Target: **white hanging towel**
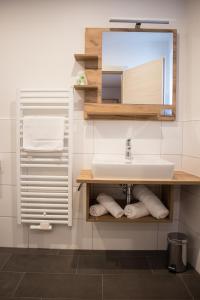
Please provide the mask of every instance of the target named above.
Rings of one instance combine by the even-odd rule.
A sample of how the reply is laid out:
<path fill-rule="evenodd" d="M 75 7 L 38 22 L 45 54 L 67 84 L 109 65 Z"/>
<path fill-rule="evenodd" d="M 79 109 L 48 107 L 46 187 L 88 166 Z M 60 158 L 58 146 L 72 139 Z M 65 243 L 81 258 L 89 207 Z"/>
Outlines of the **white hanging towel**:
<path fill-rule="evenodd" d="M 50 152 L 63 151 L 64 145 L 64 139 L 65 119 L 64 117 L 44 116 L 25 116 L 23 119 L 23 150 L 27 151 Z"/>
<path fill-rule="evenodd" d="M 169 213 L 169 211 L 155 194 L 149 189 L 145 186 L 143 185 L 136 185 L 133 190 L 133 197 L 139 200 L 144 204 L 147 209 L 151 214 L 151 215 L 157 219 L 162 219 L 167 217 Z"/>
<path fill-rule="evenodd" d="M 146 216 L 150 215 L 149 214 L 149 212 L 145 206 L 142 202 L 139 202 L 131 204 L 126 205 L 126 206 L 124 210 L 125 214 L 127 217 L 128 218 L 133 219 L 140 218 Z"/>

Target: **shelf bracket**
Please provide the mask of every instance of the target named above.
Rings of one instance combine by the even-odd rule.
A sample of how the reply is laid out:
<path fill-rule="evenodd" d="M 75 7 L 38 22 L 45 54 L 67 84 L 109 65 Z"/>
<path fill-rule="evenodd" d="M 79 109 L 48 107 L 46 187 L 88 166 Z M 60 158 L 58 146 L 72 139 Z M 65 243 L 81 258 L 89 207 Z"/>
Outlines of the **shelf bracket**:
<path fill-rule="evenodd" d="M 82 187 L 83 183 L 80 183 L 77 190 L 80 191 Z"/>

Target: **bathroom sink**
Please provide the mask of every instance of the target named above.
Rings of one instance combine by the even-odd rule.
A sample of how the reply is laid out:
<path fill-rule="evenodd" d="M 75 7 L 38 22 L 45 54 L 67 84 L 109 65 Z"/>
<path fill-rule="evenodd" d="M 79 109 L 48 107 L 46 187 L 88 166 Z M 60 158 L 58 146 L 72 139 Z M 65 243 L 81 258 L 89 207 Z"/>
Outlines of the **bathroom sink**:
<path fill-rule="evenodd" d="M 155 157 L 135 157 L 130 161 L 126 161 L 123 157 L 116 158 L 94 157 L 92 164 L 92 169 L 94 177 L 103 178 L 123 178 L 134 179 L 138 178 L 145 179 L 170 179 L 173 177 L 174 165 L 173 163 L 163 159 Z"/>

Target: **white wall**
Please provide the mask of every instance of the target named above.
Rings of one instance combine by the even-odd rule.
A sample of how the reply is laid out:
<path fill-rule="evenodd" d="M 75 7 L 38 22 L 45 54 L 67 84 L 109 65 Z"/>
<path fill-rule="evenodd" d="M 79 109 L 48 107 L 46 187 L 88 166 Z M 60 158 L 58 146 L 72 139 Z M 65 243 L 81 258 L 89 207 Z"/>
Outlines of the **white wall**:
<path fill-rule="evenodd" d="M 94 224 L 85 222 L 84 209 L 84 191 L 77 192 L 76 176 L 81 168 L 89 168 L 94 153 L 107 153 L 111 155 L 124 154 L 124 144 L 126 137 L 132 134 L 134 141 L 134 155 L 149 154 L 162 156 L 175 162 L 177 168 L 181 168 L 182 132 L 180 103 L 184 101 L 186 84 L 185 77 L 185 33 L 184 28 L 185 0 L 123 0 L 84 1 L 50 0 L 1 0 L 0 5 L 0 34 L 1 38 L 0 67 L 0 159 L 2 163 L 0 175 L 0 246 L 20 246 L 98 249 L 163 249 L 166 245 L 166 235 L 168 231 L 176 230 L 178 225 L 178 200 L 176 206 L 173 223 L 169 225 L 147 224 Z M 108 18 L 115 16 L 121 16 L 123 11 L 123 17 L 157 18 L 172 19 L 170 27 L 177 28 L 179 33 L 178 70 L 178 113 L 177 122 L 168 123 L 162 122 L 116 121 L 84 121 L 82 112 L 83 104 L 80 93 L 75 95 L 74 134 L 74 172 L 73 227 L 55 226 L 53 232 L 45 233 L 29 231 L 28 227 L 17 225 L 16 220 L 15 175 L 15 113 L 16 89 L 21 88 L 67 88 L 71 86 L 80 67 L 73 59 L 73 53 L 84 53 L 84 27 L 109 27 Z M 175 200 L 179 198 L 179 190 L 175 189 Z"/>
<path fill-rule="evenodd" d="M 188 10 L 187 20 L 188 24 L 187 41 L 187 80 L 188 84 L 187 95 L 183 107 L 184 108 L 183 115 L 183 150 L 182 163 L 183 169 L 189 172 L 200 176 L 200 104 L 199 81 L 200 59 L 199 55 L 200 51 L 200 37 L 199 33 L 200 23 L 199 15 L 200 9 L 200 2 L 197 0 L 192 0 L 188 2 L 187 12 Z M 181 200 L 180 229 L 184 231 L 188 234 L 190 243 L 189 260 L 200 273 L 200 200 L 199 202 L 200 194 L 200 187 L 188 187 L 182 190 Z"/>

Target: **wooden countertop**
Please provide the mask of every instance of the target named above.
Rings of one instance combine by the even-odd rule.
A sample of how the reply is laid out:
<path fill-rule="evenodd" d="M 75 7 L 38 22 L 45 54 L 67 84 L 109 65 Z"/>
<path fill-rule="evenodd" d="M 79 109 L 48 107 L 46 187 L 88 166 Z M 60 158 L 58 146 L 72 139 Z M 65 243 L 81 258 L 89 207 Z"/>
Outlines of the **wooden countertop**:
<path fill-rule="evenodd" d="M 128 184 L 152 184 L 157 185 L 155 184 L 164 185 L 200 185 L 200 177 L 181 171 L 175 171 L 172 179 L 161 179 L 157 178 L 153 179 L 143 179 L 139 178 L 135 179 L 117 178 L 97 178 L 93 177 L 92 170 L 81 170 L 80 174 L 77 179 L 78 184 L 79 183 L 89 183 L 110 184 L 123 184 L 121 183 Z"/>

